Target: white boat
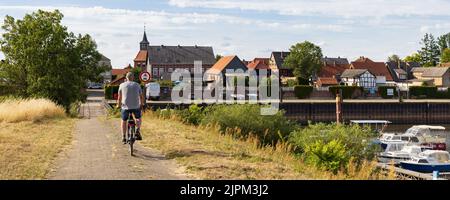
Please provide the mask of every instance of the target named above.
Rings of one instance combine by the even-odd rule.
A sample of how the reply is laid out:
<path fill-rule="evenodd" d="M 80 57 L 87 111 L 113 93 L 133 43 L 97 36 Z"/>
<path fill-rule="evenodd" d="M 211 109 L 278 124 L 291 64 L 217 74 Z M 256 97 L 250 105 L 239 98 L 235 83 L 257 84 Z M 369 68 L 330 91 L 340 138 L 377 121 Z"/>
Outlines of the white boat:
<path fill-rule="evenodd" d="M 411 157 L 417 155 L 422 152 L 422 148 L 420 146 L 416 145 L 410 145 L 410 143 L 405 141 L 397 141 L 393 142 L 388 142 L 385 151 L 380 153 L 378 156 L 378 161 L 382 163 L 392 164 L 396 165 L 400 163 L 400 161 L 405 161 L 411 159 Z"/>
<path fill-rule="evenodd" d="M 450 172 L 450 156 L 449 152 L 440 150 L 428 150 L 421 153 L 416 156 L 412 156 L 411 160 L 405 161 L 400 161 L 400 166 L 405 169 L 424 173 L 431 173 L 435 171 L 442 172 Z"/>
<path fill-rule="evenodd" d="M 417 137 L 421 146 L 425 146 L 431 148 L 435 150 L 446 150 L 446 136 L 445 127 L 441 126 L 440 126 L 418 125 L 417 126 L 413 126 L 406 131 L 402 136 L 409 137 Z"/>

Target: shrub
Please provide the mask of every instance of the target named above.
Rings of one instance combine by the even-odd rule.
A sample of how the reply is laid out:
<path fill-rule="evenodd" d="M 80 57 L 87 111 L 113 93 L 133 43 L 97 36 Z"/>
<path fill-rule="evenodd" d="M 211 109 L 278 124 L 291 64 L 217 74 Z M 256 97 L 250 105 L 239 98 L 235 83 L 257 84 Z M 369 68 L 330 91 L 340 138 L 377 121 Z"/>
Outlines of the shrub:
<path fill-rule="evenodd" d="M 204 118 L 205 114 L 202 108 L 196 104 L 191 104 L 188 109 L 186 109 L 178 111 L 178 114 L 181 118 L 184 123 L 192 124 L 195 125 L 199 125 L 203 118 Z"/>
<path fill-rule="evenodd" d="M 287 82 L 287 86 L 290 87 L 296 87 L 294 86 L 298 85 L 298 80 L 288 79 Z"/>
<path fill-rule="evenodd" d="M 298 85 L 294 87 L 294 93 L 297 98 L 302 99 L 309 97 L 313 90 L 313 87 L 308 85 Z"/>
<path fill-rule="evenodd" d="M 306 161 L 311 164 L 322 170 L 328 170 L 337 173 L 349 160 L 345 147 L 339 140 L 335 139 L 327 143 L 322 143 L 321 141 L 317 141 L 310 145 L 306 145 L 305 154 L 309 155 Z"/>
<path fill-rule="evenodd" d="M 334 97 L 338 93 L 339 89 L 342 89 L 342 94 L 344 99 L 350 99 L 355 98 L 361 95 L 363 91 L 363 88 L 358 86 L 331 86 L 330 88 L 329 86 L 329 91 Z"/>
<path fill-rule="evenodd" d="M 47 99 L 19 99 L 11 99 L 5 100 L 0 103 L 0 122 L 10 122 L 33 121 L 37 121 L 50 118 L 56 118 L 65 117 L 65 109 L 53 102 Z"/>
<path fill-rule="evenodd" d="M 446 90 L 448 91 L 437 91 L 436 94 L 435 98 L 442 99 L 450 99 L 450 90 Z"/>
<path fill-rule="evenodd" d="M 395 96 L 398 96 L 397 88 L 394 86 L 379 86 L 378 89 L 378 91 L 381 97 L 385 99 L 397 97 Z M 394 91 L 393 96 L 388 96 L 387 92 L 390 88 L 391 89 Z"/>
<path fill-rule="evenodd" d="M 308 160 L 312 159 L 315 163 L 319 162 L 321 166 L 329 166 L 328 170 L 335 170 L 335 165 L 331 163 L 339 163 L 340 167 L 346 168 L 349 160 L 352 159 L 358 163 L 368 159 L 373 159 L 378 148 L 370 143 L 370 139 L 376 136 L 376 133 L 365 127 L 361 127 L 357 125 L 348 126 L 344 125 L 328 124 L 314 124 L 293 132 L 290 136 L 289 141 L 294 147 L 295 153 L 302 155 Z M 326 157 L 320 158 L 323 160 L 317 161 L 317 159 L 319 150 L 321 150 L 323 155 L 327 155 Z M 340 155 L 340 149 L 342 144 L 346 144 L 342 147 L 345 149 L 345 155 Z M 319 147 L 317 143 L 324 145 Z M 332 158 L 337 160 L 329 160 Z"/>
<path fill-rule="evenodd" d="M 261 145 L 267 145 L 271 144 L 274 145 L 281 140 L 286 139 L 291 132 L 297 128 L 295 124 L 291 122 L 284 116 L 284 112 L 280 111 L 274 115 L 261 115 L 261 110 L 262 106 L 245 104 L 246 105 L 216 105 L 209 108 L 208 109 L 206 117 L 202 120 L 202 124 L 208 125 L 219 125 L 221 133 L 226 133 L 230 130 L 236 130 L 232 133 L 237 138 L 244 139 L 254 135 L 259 141 Z"/>
<path fill-rule="evenodd" d="M 437 96 L 437 87 L 433 86 L 411 86 L 409 89 L 410 94 L 412 97 L 419 98 L 433 98 Z"/>

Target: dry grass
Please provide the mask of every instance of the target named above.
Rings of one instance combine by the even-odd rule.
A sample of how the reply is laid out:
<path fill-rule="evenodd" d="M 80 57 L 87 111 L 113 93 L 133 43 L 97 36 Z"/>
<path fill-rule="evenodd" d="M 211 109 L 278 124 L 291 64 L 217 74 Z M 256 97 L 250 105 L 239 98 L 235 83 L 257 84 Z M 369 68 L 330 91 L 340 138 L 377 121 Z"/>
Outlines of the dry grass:
<path fill-rule="evenodd" d="M 372 179 L 383 179 L 390 178 L 382 175 L 373 174 L 375 167 L 375 163 L 365 163 L 360 170 L 354 166 L 350 166 L 347 173 L 340 173 L 336 175 L 325 171 L 318 170 L 305 164 L 298 158 L 289 152 L 290 147 L 285 144 L 280 144 L 275 148 L 258 148 L 258 141 L 252 137 L 246 141 L 236 140 L 228 134 L 220 134 L 217 127 L 196 127 L 183 124 L 176 119 L 168 120 L 161 119 L 148 112 L 144 117 L 142 133 L 145 138 L 141 143 L 143 146 L 161 150 L 167 157 L 176 159 L 182 165 L 187 169 L 187 172 L 201 179 L 271 179 L 320 179 L 324 180 L 335 179 L 357 179 L 361 180 Z"/>
<path fill-rule="evenodd" d="M 75 119 L 65 118 L 60 119 L 49 119 L 38 122 L 27 121 L 12 123 L 0 122 L 0 179 L 44 179 L 51 167 L 54 159 L 63 148 L 71 142 L 72 135 Z"/>
<path fill-rule="evenodd" d="M 32 121 L 36 121 L 53 118 L 60 118 L 65 116 L 65 111 L 62 107 L 57 105 L 51 101 L 46 99 L 8 99 L 0 103 L 0 122 L 13 122 Z"/>

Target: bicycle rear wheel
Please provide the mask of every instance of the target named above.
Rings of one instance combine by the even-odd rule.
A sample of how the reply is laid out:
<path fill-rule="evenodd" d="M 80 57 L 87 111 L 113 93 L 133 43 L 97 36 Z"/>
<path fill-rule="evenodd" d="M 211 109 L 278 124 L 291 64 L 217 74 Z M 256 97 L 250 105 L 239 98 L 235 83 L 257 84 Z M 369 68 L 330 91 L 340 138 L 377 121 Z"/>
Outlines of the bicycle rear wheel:
<path fill-rule="evenodd" d="M 129 144 L 130 155 L 133 156 L 134 156 L 134 150 L 135 134 L 135 127 L 130 127 L 130 131 Z"/>

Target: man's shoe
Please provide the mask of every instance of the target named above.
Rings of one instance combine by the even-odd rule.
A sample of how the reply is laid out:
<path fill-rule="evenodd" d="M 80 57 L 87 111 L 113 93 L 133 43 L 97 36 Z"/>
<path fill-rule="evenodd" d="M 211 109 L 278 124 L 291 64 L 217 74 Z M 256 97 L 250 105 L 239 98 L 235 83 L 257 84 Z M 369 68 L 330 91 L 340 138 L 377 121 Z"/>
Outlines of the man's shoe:
<path fill-rule="evenodd" d="M 142 140 L 142 135 L 141 137 L 140 131 L 141 130 L 137 129 L 136 134 L 136 140 Z"/>
<path fill-rule="evenodd" d="M 122 141 L 123 144 L 127 144 L 127 142 L 126 138 L 123 138 Z"/>

